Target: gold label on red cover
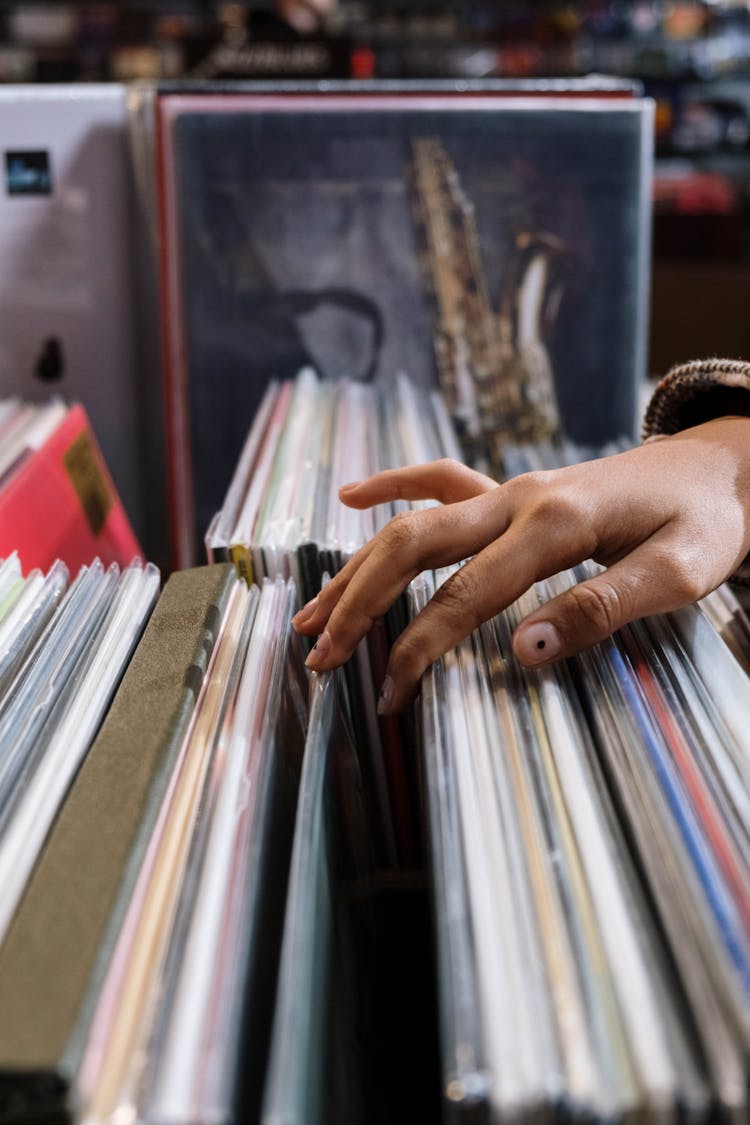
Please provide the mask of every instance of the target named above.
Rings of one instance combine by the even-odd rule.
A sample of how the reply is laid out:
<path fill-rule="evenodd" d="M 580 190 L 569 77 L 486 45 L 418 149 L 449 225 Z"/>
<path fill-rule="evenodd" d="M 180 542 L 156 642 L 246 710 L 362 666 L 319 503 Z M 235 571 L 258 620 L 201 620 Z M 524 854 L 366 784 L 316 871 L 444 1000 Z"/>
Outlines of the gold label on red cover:
<path fill-rule="evenodd" d="M 103 527 L 113 503 L 113 495 L 102 473 L 97 453 L 90 434 L 84 429 L 68 448 L 63 457 L 64 464 L 92 532 L 95 536 L 99 534 Z"/>

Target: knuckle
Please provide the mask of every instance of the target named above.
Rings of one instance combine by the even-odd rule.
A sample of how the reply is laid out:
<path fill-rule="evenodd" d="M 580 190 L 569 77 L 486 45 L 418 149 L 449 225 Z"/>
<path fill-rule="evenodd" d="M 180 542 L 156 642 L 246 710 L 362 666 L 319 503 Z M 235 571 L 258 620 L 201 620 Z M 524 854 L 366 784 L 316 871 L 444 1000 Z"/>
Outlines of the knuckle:
<path fill-rule="evenodd" d="M 518 513 L 539 521 L 548 519 L 559 520 L 561 515 L 574 510 L 573 498 L 569 490 L 560 481 L 558 472 L 553 470 L 541 470 L 527 473 L 512 479 L 504 486 L 509 491 Z"/>
<path fill-rule="evenodd" d="M 442 615 L 465 636 L 481 624 L 483 619 L 477 607 L 478 589 L 468 567 L 462 567 L 436 591 L 433 599 L 440 608 Z"/>
<path fill-rule="evenodd" d="M 462 495 L 462 481 L 466 474 L 466 468 L 454 459 L 446 457 L 435 462 L 436 497 L 444 503 L 449 503 Z"/>
<path fill-rule="evenodd" d="M 546 470 L 533 470 L 514 477 L 507 481 L 505 487 L 524 497 L 529 501 L 537 492 L 548 488 L 554 479 L 555 475 L 554 471 Z"/>
<path fill-rule="evenodd" d="M 549 482 L 539 488 L 529 509 L 529 518 L 537 524 L 549 528 L 569 528 L 576 525 L 580 518 L 580 504 L 576 495 L 569 490 L 553 483 Z"/>
<path fill-rule="evenodd" d="M 321 617 L 328 618 L 335 610 L 346 591 L 348 585 L 343 581 L 341 572 L 335 576 L 324 586 L 323 586 L 317 596 L 317 604 L 311 619 L 317 619 Z"/>
<path fill-rule="evenodd" d="M 424 644 L 407 629 L 394 643 L 391 649 L 389 664 L 391 671 L 399 681 L 405 682 L 417 681 L 433 658 L 427 652 Z"/>
<path fill-rule="evenodd" d="M 647 564 L 643 560 L 635 575 L 639 587 L 663 593 L 662 603 L 682 606 L 698 600 L 708 591 L 705 577 L 707 566 L 707 555 L 700 545 L 688 543 L 683 539 L 678 545 L 665 543 L 650 551 Z"/>
<path fill-rule="evenodd" d="M 523 510 L 528 498 L 533 492 L 534 485 L 529 479 L 534 474 L 523 474 L 525 475 L 513 477 L 508 480 L 502 485 L 507 501 L 512 508 L 516 510 Z"/>
<path fill-rule="evenodd" d="M 393 516 L 382 531 L 382 541 L 385 548 L 389 553 L 396 553 L 413 552 L 417 542 L 417 534 L 413 512 L 404 512 Z"/>
<path fill-rule="evenodd" d="M 686 553 L 680 559 L 671 555 L 666 558 L 659 569 L 668 577 L 669 588 L 675 602 L 681 605 L 692 603 L 700 599 L 706 591 L 700 577 L 700 571 L 703 560 L 693 559 Z"/>
<path fill-rule="evenodd" d="M 350 640 L 351 648 L 355 646 L 359 638 L 369 632 L 377 618 L 361 600 L 353 597 L 346 591 L 338 601 L 335 612 L 335 621 L 332 614 L 331 627 L 336 626 L 341 633 L 345 633 L 348 638 L 357 637 L 355 641 Z"/>
<path fill-rule="evenodd" d="M 434 465 L 440 472 L 449 477 L 463 470 L 461 463 L 455 459 L 450 457 L 442 457 Z"/>
<path fill-rule="evenodd" d="M 598 636 L 606 636 L 613 632 L 628 616 L 620 590 L 605 580 L 600 579 L 595 582 L 582 584 L 572 588 L 569 595 L 576 614 L 586 622 Z"/>

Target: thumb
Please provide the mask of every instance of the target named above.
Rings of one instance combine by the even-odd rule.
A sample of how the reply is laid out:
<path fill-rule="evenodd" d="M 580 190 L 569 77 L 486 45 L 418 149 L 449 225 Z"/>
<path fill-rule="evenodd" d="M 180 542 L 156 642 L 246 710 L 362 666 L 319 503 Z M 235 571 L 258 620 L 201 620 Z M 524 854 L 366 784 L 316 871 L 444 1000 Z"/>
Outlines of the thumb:
<path fill-rule="evenodd" d="M 686 571 L 677 558 L 665 553 L 664 547 L 650 539 L 620 561 L 596 576 L 571 587 L 526 617 L 516 629 L 513 638 L 513 650 L 520 663 L 526 666 L 540 666 L 575 654 L 600 642 L 627 623 L 641 617 L 668 612 L 695 601 L 706 592 Z"/>

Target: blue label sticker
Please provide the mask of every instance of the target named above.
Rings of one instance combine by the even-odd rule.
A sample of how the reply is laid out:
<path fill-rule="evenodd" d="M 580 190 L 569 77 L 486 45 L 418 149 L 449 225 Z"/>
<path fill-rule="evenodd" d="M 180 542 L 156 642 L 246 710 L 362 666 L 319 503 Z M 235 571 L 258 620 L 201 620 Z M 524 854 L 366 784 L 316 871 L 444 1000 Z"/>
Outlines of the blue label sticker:
<path fill-rule="evenodd" d="M 52 177 L 49 151 L 43 150 L 33 151 L 5 151 L 6 186 L 8 195 L 50 195 L 52 190 Z"/>

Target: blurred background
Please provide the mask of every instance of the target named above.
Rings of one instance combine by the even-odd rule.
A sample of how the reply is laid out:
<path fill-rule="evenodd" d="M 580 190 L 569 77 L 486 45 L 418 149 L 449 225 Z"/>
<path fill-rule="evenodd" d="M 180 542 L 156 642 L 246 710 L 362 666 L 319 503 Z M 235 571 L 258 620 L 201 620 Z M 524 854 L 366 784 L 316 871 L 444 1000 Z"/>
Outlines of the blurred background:
<path fill-rule="evenodd" d="M 510 0 L 262 0 L 251 3 L 219 3 L 208 0 L 167 0 L 129 3 L 54 3 L 0 4 L 0 83 L 131 81 L 136 79 L 419 78 L 470 79 L 498 77 L 582 76 L 593 72 L 636 79 L 657 104 L 650 371 L 658 375 L 673 362 L 705 354 L 750 355 L 750 250 L 748 204 L 750 197 L 750 3 L 725 0 L 585 0 L 569 3 Z"/>

